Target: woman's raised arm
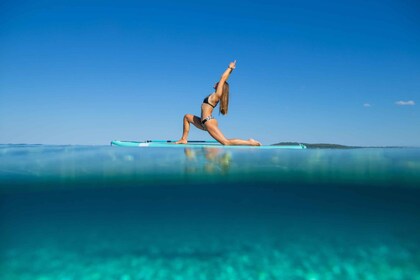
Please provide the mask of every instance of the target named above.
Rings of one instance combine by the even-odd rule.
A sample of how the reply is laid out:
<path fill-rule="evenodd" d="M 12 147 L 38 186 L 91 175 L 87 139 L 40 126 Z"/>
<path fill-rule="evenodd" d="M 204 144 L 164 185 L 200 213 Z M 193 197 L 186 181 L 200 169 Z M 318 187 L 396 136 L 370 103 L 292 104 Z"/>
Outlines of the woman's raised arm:
<path fill-rule="evenodd" d="M 232 62 L 231 62 L 228 67 L 222 75 L 217 87 L 216 91 L 216 95 L 220 98 L 222 94 L 223 90 L 224 83 L 226 82 L 229 77 L 229 76 L 231 73 L 236 67 L 236 60 Z"/>

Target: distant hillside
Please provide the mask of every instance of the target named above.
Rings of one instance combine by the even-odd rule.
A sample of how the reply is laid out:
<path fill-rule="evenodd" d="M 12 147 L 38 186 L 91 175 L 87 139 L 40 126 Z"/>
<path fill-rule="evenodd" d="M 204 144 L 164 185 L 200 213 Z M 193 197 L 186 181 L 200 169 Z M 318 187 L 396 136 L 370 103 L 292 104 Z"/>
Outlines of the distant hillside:
<path fill-rule="evenodd" d="M 349 146 L 337 144 L 318 143 L 314 144 L 307 143 L 289 142 L 281 142 L 273 145 L 281 145 L 279 146 L 286 145 L 293 145 L 302 144 L 311 149 L 351 149 L 360 148 L 362 147 L 356 146 Z"/>

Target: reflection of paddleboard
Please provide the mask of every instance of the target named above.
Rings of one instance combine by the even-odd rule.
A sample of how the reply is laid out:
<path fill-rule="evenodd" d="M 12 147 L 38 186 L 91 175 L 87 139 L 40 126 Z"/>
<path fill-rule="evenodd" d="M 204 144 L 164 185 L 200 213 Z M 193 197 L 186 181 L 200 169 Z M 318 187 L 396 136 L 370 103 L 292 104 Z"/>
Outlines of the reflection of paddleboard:
<path fill-rule="evenodd" d="M 190 141 L 186 144 L 175 144 L 176 141 L 170 140 L 149 140 L 140 142 L 136 141 L 117 141 L 115 140 L 110 142 L 112 146 L 131 147 L 154 147 L 177 148 L 205 148 L 209 147 L 226 148 L 245 148 L 250 149 L 248 148 L 255 149 L 306 149 L 306 146 L 302 144 L 288 145 L 251 146 L 226 146 L 222 145 L 216 141 Z"/>

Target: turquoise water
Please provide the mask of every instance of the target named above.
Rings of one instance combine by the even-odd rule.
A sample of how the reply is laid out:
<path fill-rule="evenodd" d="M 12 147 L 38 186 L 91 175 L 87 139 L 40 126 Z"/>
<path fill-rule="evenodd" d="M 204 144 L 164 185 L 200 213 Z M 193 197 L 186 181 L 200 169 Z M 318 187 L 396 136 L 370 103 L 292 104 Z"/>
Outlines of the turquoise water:
<path fill-rule="evenodd" d="M 329 150 L 290 150 L 131 148 L 83 146 L 0 145 L 0 267 L 1 279 L 194 279 L 420 279 L 420 149 L 408 148 Z"/>

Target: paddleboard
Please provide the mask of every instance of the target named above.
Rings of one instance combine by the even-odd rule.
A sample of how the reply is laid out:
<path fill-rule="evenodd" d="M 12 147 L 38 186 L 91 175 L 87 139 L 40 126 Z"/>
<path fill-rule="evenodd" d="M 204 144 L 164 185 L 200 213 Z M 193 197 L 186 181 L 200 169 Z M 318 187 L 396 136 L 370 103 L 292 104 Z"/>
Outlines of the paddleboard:
<path fill-rule="evenodd" d="M 274 145 L 252 146 L 226 146 L 222 145 L 216 141 L 190 141 L 186 144 L 175 144 L 176 141 L 172 140 L 159 140 L 135 141 L 121 141 L 115 140 L 110 142 L 112 146 L 127 147 L 148 147 L 155 148 L 153 147 L 162 148 L 213 148 L 228 148 L 265 149 L 306 149 L 306 146 L 302 144 L 290 145 Z"/>

